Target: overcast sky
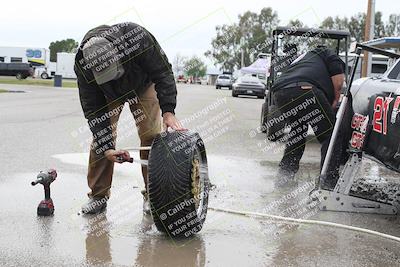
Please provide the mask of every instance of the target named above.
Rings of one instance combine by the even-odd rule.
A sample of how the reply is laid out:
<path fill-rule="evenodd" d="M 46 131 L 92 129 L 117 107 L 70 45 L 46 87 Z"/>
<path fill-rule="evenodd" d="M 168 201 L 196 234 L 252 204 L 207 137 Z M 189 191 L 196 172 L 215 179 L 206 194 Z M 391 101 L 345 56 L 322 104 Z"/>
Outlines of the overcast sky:
<path fill-rule="evenodd" d="M 210 42 L 215 33 L 215 26 L 237 21 L 237 16 L 248 10 L 258 12 L 264 7 L 269 7 L 278 12 L 279 18 L 283 25 L 292 19 L 298 18 L 309 26 L 316 26 L 327 16 L 350 16 L 359 12 L 366 12 L 367 6 L 367 0 L 336 0 L 332 1 L 318 0 L 206 0 L 199 1 L 187 0 L 118 0 L 110 1 L 74 0 L 62 1 L 46 0 L 34 1 L 20 0 L 18 1 L 2 1 L 0 6 L 1 14 L 0 32 L 1 36 L 0 46 L 48 47 L 51 41 L 69 38 L 74 38 L 80 42 L 83 36 L 89 29 L 101 24 L 110 24 L 127 21 L 135 22 L 144 26 L 155 35 L 171 60 L 178 53 L 188 56 L 196 54 L 202 56 L 205 51 L 210 48 Z M 400 0 L 376 0 L 376 11 L 382 11 L 385 21 L 390 13 L 400 13 Z"/>

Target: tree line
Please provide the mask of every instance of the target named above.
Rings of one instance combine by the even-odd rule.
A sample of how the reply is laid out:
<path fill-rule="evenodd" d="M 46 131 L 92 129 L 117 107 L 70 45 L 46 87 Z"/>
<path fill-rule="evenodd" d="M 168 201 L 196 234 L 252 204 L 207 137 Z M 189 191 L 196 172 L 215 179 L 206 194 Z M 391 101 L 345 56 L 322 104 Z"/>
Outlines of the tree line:
<path fill-rule="evenodd" d="M 205 52 L 205 56 L 210 58 L 216 65 L 219 64 L 223 70 L 232 71 L 241 67 L 241 52 L 244 51 L 244 63 L 246 66 L 251 64 L 257 54 L 262 53 L 270 53 L 271 45 L 271 38 L 273 29 L 280 25 L 280 21 L 278 17 L 278 13 L 269 7 L 261 9 L 259 13 L 248 11 L 238 16 L 238 21 L 230 25 L 226 24 L 216 26 L 216 35 L 211 41 L 211 48 Z M 333 17 L 329 16 L 320 23 L 319 27 L 325 29 L 345 30 L 349 31 L 352 39 L 360 42 L 364 41 L 366 17 L 366 13 L 357 13 L 349 18 L 337 16 Z M 177 54 L 172 60 L 173 70 L 176 75 L 184 75 L 196 77 L 203 77 L 206 73 L 206 67 L 204 63 L 197 55 L 189 58 Z M 391 14 L 386 22 L 383 19 L 382 12 L 375 12 L 375 23 L 374 32 L 375 38 L 387 36 L 394 36 L 400 32 L 400 14 Z M 75 52 L 78 46 L 78 42 L 72 39 L 59 40 L 51 43 L 49 47 L 51 51 L 50 56 L 50 60 L 55 62 L 57 53 L 60 52 Z M 290 20 L 286 26 L 308 27 L 299 20 Z"/>
<path fill-rule="evenodd" d="M 232 71 L 241 67 L 241 56 L 242 50 L 244 55 L 244 65 L 249 65 L 257 54 L 262 53 L 270 53 L 271 45 L 270 47 L 272 33 L 273 29 L 280 25 L 287 26 L 308 27 L 299 20 L 292 20 L 286 25 L 281 25 L 278 17 L 278 13 L 271 8 L 267 7 L 262 9 L 259 13 L 248 11 L 238 16 L 238 21 L 229 25 L 227 24 L 216 26 L 216 34 L 211 43 L 211 49 L 205 52 L 205 55 L 221 66 L 221 69 Z M 351 39 L 360 42 L 364 41 L 366 17 L 366 13 L 357 13 L 349 18 L 337 16 L 333 17 L 329 16 L 320 23 L 319 28 L 327 29 L 344 30 L 350 31 Z M 393 36 L 400 32 L 400 14 L 391 14 L 387 21 L 383 21 L 382 12 L 375 12 L 375 24 L 374 31 L 375 38 L 389 36 Z"/>

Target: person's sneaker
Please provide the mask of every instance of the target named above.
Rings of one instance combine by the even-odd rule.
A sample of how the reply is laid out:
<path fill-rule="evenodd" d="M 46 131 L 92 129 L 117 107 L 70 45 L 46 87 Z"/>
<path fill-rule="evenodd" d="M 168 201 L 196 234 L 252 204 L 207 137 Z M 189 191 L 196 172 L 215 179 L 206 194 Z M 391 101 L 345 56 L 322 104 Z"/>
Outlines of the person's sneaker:
<path fill-rule="evenodd" d="M 151 208 L 148 194 L 146 190 L 142 190 L 141 192 L 143 196 L 143 213 L 146 215 L 151 215 Z"/>
<path fill-rule="evenodd" d="M 91 197 L 87 202 L 87 203 L 82 206 L 82 213 L 85 214 L 96 214 L 101 212 L 104 211 L 107 206 L 107 202 L 108 198 L 106 197 Z"/>

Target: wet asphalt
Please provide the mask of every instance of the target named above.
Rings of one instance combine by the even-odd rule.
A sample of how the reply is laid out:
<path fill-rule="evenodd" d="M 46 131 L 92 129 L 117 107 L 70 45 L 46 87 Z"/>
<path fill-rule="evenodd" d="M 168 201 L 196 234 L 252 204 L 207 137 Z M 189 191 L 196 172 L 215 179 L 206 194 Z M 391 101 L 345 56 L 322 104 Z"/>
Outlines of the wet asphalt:
<path fill-rule="evenodd" d="M 249 266 L 400 266 L 400 243 L 365 234 L 319 226 L 285 224 L 273 222 L 263 219 L 209 211 L 203 230 L 193 238 L 175 241 L 158 232 L 148 217 L 142 215 L 142 198 L 140 193 L 143 183 L 138 165 L 126 163 L 115 167 L 111 199 L 106 212 L 96 216 L 81 216 L 79 207 L 86 201 L 88 189 L 86 181 L 87 159 L 87 145 L 90 135 L 85 129 L 86 122 L 81 111 L 77 90 L 29 86 L 1 85 L 1 89 L 22 90 L 26 93 L 0 93 L 0 137 L 1 141 L 0 170 L 0 266 Z M 278 164 L 282 154 L 279 148 L 264 142 L 264 136 L 253 131 L 259 125 L 260 111 L 262 100 L 250 97 L 232 98 L 229 90 L 217 90 L 211 86 L 179 84 L 178 89 L 178 102 L 177 115 L 189 128 L 200 132 L 205 142 L 207 152 L 210 178 L 215 187 L 211 192 L 209 206 L 239 210 L 261 212 L 307 219 L 323 220 L 367 228 L 400 237 L 400 219 L 396 216 L 355 214 L 320 211 L 315 208 L 308 208 L 304 201 L 319 170 L 319 144 L 310 138 L 298 176 L 298 183 L 284 188 L 276 188 L 274 184 Z M 56 168 L 58 177 L 51 187 L 55 210 L 54 217 L 37 217 L 36 208 L 43 195 L 43 190 L 39 184 L 33 188 L 30 184 L 41 169 Z M 118 148 L 138 146 L 139 142 L 135 128 L 131 123 L 131 115 L 126 108 L 120 118 Z M 394 183 L 399 182 L 399 175 L 391 172 L 366 159 L 360 175 L 368 180 L 386 180 Z M 139 156 L 133 152 L 134 158 Z"/>

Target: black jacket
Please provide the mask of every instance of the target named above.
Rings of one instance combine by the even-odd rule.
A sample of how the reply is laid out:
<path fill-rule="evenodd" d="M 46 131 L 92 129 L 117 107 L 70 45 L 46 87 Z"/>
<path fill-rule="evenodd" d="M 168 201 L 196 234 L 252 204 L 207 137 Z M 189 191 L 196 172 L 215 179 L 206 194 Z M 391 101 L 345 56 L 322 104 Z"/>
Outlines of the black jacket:
<path fill-rule="evenodd" d="M 345 65 L 338 55 L 331 49 L 324 47 L 318 47 L 302 55 L 293 61 L 287 69 L 282 72 L 281 76 L 276 79 L 272 88 L 272 91 L 276 91 L 285 87 L 293 83 L 302 82 L 308 82 L 314 85 L 319 89 L 323 91 L 330 103 L 333 103 L 335 96 L 334 89 L 331 77 L 338 74 L 343 74 Z"/>
<path fill-rule="evenodd" d="M 107 103 L 118 99 L 124 101 L 128 100 L 131 97 L 139 96 L 150 83 L 154 82 L 162 113 L 169 112 L 173 113 L 176 106 L 176 86 L 172 70 L 168 59 L 153 35 L 151 35 L 145 28 L 133 23 L 121 23 L 112 26 L 102 25 L 91 30 L 86 34 L 81 43 L 75 59 L 75 72 L 77 76 L 81 105 L 86 119 L 88 119 L 89 126 L 97 143 L 99 154 L 102 154 L 106 149 L 114 148 L 114 144 L 106 138 L 99 138 L 111 134 L 109 118 L 106 113 L 108 112 Z M 105 38 L 114 44 L 123 58 L 119 59 L 123 64 L 125 71 L 124 75 L 117 80 L 108 82 L 102 85 L 97 84 L 90 69 L 84 67 L 86 63 L 83 58 L 82 48 L 89 39 L 96 36 Z"/>

